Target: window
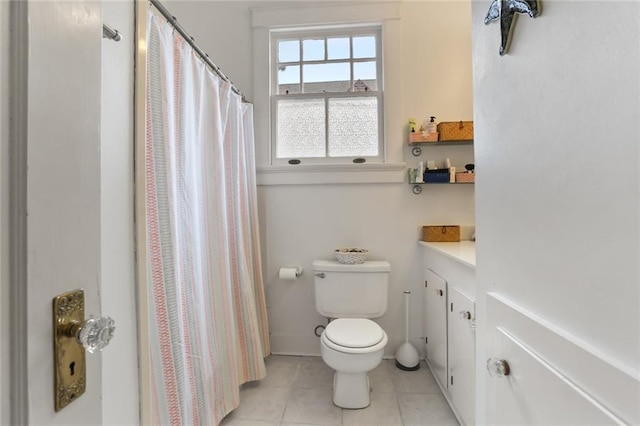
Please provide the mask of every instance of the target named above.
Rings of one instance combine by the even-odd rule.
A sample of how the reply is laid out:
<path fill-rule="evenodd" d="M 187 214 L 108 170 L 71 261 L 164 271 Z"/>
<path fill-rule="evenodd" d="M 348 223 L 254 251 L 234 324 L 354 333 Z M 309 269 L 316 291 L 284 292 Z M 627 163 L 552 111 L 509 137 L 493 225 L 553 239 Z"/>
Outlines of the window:
<path fill-rule="evenodd" d="M 317 28 L 299 31 L 275 30 L 271 32 L 271 84 L 272 164 L 318 164 L 383 163 L 383 90 L 380 25 L 344 29 Z"/>

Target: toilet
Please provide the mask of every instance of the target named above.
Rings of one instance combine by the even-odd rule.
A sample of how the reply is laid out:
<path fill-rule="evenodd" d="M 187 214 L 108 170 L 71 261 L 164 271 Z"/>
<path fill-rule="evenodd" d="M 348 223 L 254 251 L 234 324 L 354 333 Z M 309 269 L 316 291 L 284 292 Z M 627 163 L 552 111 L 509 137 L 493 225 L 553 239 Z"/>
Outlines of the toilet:
<path fill-rule="evenodd" d="M 316 311 L 331 320 L 321 335 L 321 354 L 324 361 L 328 366 L 335 370 L 333 386 L 333 403 L 340 408 L 357 409 L 368 407 L 370 403 L 370 385 L 367 373 L 375 368 L 380 364 L 388 338 L 383 329 L 370 318 L 380 318 L 387 310 L 390 264 L 385 261 L 367 261 L 361 264 L 343 264 L 336 261 L 317 260 L 313 262 Z"/>

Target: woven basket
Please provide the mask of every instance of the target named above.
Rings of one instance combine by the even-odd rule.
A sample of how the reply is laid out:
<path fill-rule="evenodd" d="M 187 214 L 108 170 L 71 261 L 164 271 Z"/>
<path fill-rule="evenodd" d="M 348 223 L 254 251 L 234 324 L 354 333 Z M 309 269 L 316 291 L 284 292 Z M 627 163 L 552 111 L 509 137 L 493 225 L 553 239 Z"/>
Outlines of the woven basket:
<path fill-rule="evenodd" d="M 365 262 L 368 251 L 369 250 L 357 248 L 341 248 L 335 250 L 334 253 L 338 262 L 345 264 L 360 264 Z"/>
<path fill-rule="evenodd" d="M 457 225 L 437 225 L 435 226 L 422 226 L 422 241 L 431 242 L 460 242 L 460 227 Z"/>
<path fill-rule="evenodd" d="M 439 133 L 439 137 L 440 141 L 464 141 L 473 140 L 474 136 L 474 132 L 473 121 L 459 121 L 455 122 L 440 122 L 437 126 L 437 130 Z"/>

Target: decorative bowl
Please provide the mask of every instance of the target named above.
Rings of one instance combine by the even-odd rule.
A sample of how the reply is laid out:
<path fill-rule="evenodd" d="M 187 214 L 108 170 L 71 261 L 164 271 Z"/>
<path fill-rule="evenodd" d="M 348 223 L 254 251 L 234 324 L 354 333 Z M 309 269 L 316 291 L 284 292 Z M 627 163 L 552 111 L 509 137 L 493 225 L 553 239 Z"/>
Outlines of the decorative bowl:
<path fill-rule="evenodd" d="M 337 261 L 344 264 L 360 264 L 365 262 L 368 250 L 360 248 L 339 248 L 334 251 Z"/>

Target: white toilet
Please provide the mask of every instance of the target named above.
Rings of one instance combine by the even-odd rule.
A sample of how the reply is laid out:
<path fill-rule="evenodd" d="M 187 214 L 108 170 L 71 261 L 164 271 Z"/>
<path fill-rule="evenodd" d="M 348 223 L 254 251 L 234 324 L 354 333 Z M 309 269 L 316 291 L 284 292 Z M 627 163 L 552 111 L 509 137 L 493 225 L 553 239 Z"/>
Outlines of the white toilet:
<path fill-rule="evenodd" d="M 351 409 L 366 408 L 370 403 L 370 386 L 367 373 L 380 364 L 388 338 L 383 329 L 369 318 L 378 318 L 385 314 L 387 308 L 390 265 L 387 261 L 368 261 L 361 264 L 352 265 L 342 264 L 336 261 L 317 260 L 313 262 L 316 310 L 322 315 L 333 320 L 328 324 L 321 337 L 321 352 L 324 362 L 335 371 L 333 389 L 333 403 L 339 407 Z"/>

